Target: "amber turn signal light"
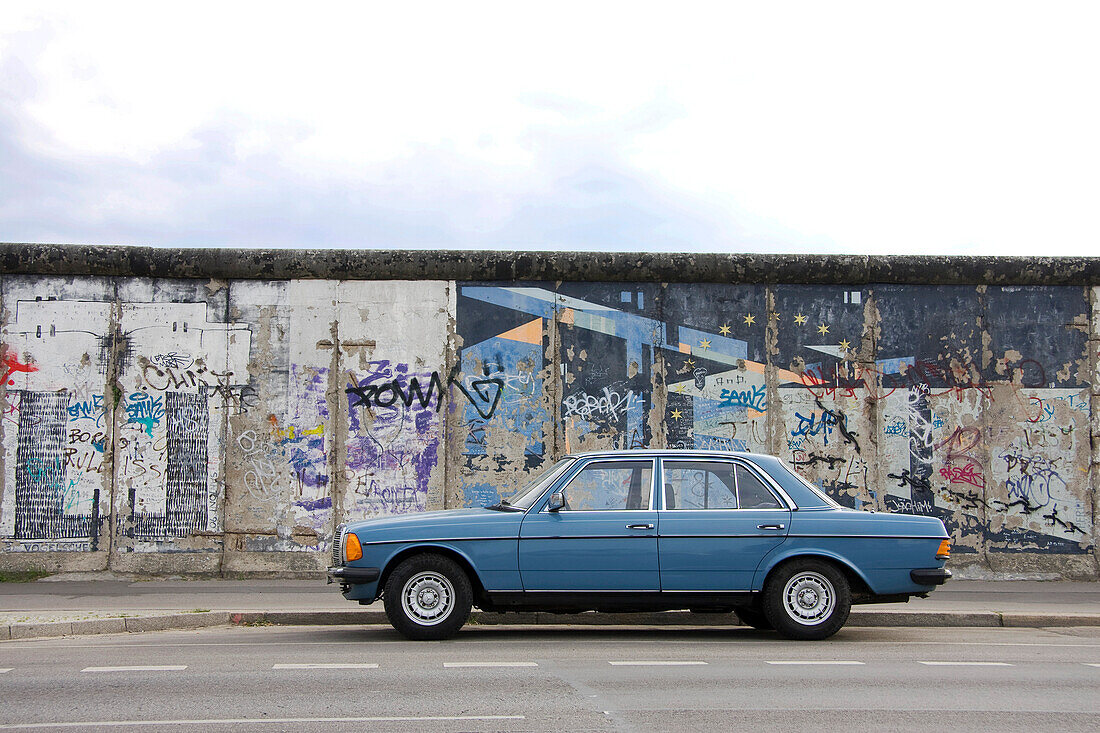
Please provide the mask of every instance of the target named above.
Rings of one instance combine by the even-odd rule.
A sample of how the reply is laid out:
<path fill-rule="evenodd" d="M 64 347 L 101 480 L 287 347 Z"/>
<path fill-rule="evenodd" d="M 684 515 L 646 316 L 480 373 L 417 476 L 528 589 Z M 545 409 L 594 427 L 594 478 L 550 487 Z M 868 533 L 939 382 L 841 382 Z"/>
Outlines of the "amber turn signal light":
<path fill-rule="evenodd" d="M 936 555 L 937 559 L 945 560 L 950 557 L 950 540 L 945 539 L 940 544 Z"/>
<path fill-rule="evenodd" d="M 348 562 L 363 558 L 363 554 L 360 542 L 354 533 L 349 532 L 346 537 L 345 548 L 345 553 L 346 559 Z"/>

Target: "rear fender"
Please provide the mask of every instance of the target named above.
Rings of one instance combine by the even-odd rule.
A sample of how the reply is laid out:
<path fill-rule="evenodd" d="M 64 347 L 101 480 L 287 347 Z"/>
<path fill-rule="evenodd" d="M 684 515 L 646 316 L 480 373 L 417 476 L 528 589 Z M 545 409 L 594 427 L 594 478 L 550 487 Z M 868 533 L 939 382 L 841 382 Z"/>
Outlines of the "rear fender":
<path fill-rule="evenodd" d="M 768 576 L 776 567 L 788 560 L 796 558 L 819 558 L 829 560 L 860 580 L 873 593 L 877 592 L 865 573 L 860 570 L 847 558 L 835 552 L 818 547 L 791 547 L 780 545 L 763 559 L 755 574 L 752 589 L 756 591 L 761 591 Z"/>

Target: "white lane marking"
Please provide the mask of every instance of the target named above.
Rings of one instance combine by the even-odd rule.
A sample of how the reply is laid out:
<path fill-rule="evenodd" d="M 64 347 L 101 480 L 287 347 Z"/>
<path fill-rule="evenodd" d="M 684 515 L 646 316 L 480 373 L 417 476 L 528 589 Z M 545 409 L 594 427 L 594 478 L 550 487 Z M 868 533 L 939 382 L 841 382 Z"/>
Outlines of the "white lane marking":
<path fill-rule="evenodd" d="M 704 661 L 688 661 L 660 660 L 646 661 L 641 660 L 637 661 L 609 661 L 608 663 L 613 666 L 704 666 L 709 664 Z"/>
<path fill-rule="evenodd" d="M 919 664 L 930 666 L 994 666 L 1003 667 L 1014 666 L 1013 664 L 1002 662 L 963 661 L 918 661 Z"/>
<path fill-rule="evenodd" d="M 538 664 L 534 662 L 448 662 L 443 664 L 443 668 L 486 668 L 499 667 L 508 668 L 531 667 L 538 667 Z"/>
<path fill-rule="evenodd" d="M 834 660 L 784 660 L 782 661 L 767 661 L 766 663 L 772 665 L 838 665 L 843 666 L 860 665 L 864 665 L 866 662 L 858 661 Z"/>
<path fill-rule="evenodd" d="M 160 671 L 181 671 L 187 669 L 187 665 L 147 665 L 143 666 L 97 666 L 87 667 L 81 670 L 81 672 L 97 673 L 106 672 L 147 672 Z"/>
<path fill-rule="evenodd" d="M 284 664 L 273 664 L 272 670 L 301 670 L 324 669 L 376 669 L 380 665 L 372 663 L 288 663 Z"/>
<path fill-rule="evenodd" d="M 0 668 L 0 674 L 6 673 L 12 671 L 13 668 Z"/>
<path fill-rule="evenodd" d="M 1095 667 L 1100 668 L 1100 663 L 1082 663 L 1086 666 Z M 5 671 L 9 671 L 7 670 L 2 670 Z"/>
<path fill-rule="evenodd" d="M 0 730 L 102 727 L 144 727 L 173 725 L 196 727 L 206 725 L 285 724 L 334 723 L 411 722 L 493 721 L 520 720 L 526 719 L 524 715 L 500 716 L 489 715 L 479 716 L 397 716 L 375 717 L 282 718 L 188 719 L 101 721 L 81 721 L 46 723 L 8 724 L 0 724 Z"/>

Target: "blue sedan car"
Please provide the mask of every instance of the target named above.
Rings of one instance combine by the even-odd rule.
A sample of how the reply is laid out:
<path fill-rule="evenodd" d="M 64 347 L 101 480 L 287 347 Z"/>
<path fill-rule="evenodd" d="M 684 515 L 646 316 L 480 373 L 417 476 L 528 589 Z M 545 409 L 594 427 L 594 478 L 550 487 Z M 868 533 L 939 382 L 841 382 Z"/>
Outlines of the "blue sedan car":
<path fill-rule="evenodd" d="M 490 507 L 384 517 L 339 526 L 334 537 L 330 580 L 339 582 L 345 598 L 367 605 L 381 598 L 393 627 L 409 639 L 434 640 L 453 636 L 466 621 L 473 605 L 492 611 L 646 611 L 682 609 L 735 612 L 743 623 L 797 639 L 823 639 L 837 632 L 847 620 L 851 604 L 901 601 L 926 594 L 952 575 L 944 566 L 951 547 L 942 521 L 932 517 L 866 512 L 842 508 L 775 457 L 746 453 L 633 449 L 563 457 L 517 495 Z"/>

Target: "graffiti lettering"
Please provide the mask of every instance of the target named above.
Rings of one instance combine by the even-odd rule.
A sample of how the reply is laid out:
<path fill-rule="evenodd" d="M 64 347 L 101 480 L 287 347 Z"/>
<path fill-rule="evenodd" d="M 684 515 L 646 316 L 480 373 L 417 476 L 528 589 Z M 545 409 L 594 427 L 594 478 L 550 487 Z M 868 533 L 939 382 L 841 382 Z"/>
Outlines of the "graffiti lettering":
<path fill-rule="evenodd" d="M 906 499 L 901 497 L 887 496 L 886 501 L 887 510 L 891 512 L 913 514 L 927 515 L 932 513 L 933 506 L 931 502 L 926 500 L 915 501 L 911 499 Z"/>
<path fill-rule="evenodd" d="M 842 411 L 825 408 L 819 400 L 814 400 L 821 413 L 819 417 L 817 412 L 812 412 L 808 417 L 796 412 L 795 416 L 798 421 L 796 428 L 789 433 L 793 437 L 822 435 L 824 444 L 828 446 L 828 440 L 835 426 L 845 442 L 854 446 L 858 454 L 861 449 L 856 439 L 857 434 L 849 429 L 847 425 L 847 417 Z"/>
<path fill-rule="evenodd" d="M 587 420 L 595 418 L 612 421 L 617 420 L 624 414 L 627 409 L 640 402 L 641 397 L 629 389 L 623 393 L 613 390 L 609 387 L 605 387 L 601 396 L 592 395 L 582 392 L 571 395 L 565 398 L 562 403 L 564 416 L 577 416 Z"/>
<path fill-rule="evenodd" d="M 345 391 L 349 398 L 349 407 L 363 406 L 368 407 L 392 407 L 399 399 L 405 407 L 410 407 L 415 400 L 421 408 L 428 408 L 435 397 L 435 410 L 439 411 L 443 401 L 443 390 L 442 381 L 438 372 L 432 372 L 426 390 L 417 377 L 408 378 L 407 386 L 402 387 L 399 377 L 377 385 L 368 383 L 375 375 L 368 377 L 357 383 L 348 384 Z M 482 417 L 489 420 L 494 414 L 503 394 L 505 383 L 501 378 L 469 379 L 469 388 L 453 375 L 447 383 L 455 385 Z M 350 401 L 354 395 L 355 401 Z"/>
<path fill-rule="evenodd" d="M 951 483 L 963 483 L 972 485 L 979 488 L 985 488 L 985 477 L 981 475 L 979 466 L 972 462 L 968 462 L 965 466 L 947 466 L 940 469 L 939 473 Z"/>
<path fill-rule="evenodd" d="M 186 369 L 194 363 L 194 359 L 192 357 L 174 352 L 168 352 L 170 353 L 154 355 L 151 361 L 156 364 L 175 370 L 182 369 Z"/>
<path fill-rule="evenodd" d="M 1050 513 L 1041 516 L 1050 522 L 1052 526 L 1059 526 L 1067 531 L 1085 534 L 1085 530 L 1081 528 L 1071 521 L 1061 519 L 1058 515 L 1058 510 L 1057 505 L 1054 505 Z"/>
<path fill-rule="evenodd" d="M 761 385 L 745 390 L 722 389 L 720 395 L 720 407 L 748 407 L 763 413 L 767 410 L 766 392 L 765 387 Z"/>
<path fill-rule="evenodd" d="M 815 453 L 811 453 L 806 459 L 800 459 L 796 457 L 793 461 L 793 465 L 800 466 L 813 466 L 819 463 L 827 463 L 830 469 L 834 469 L 837 463 L 844 463 L 846 459 L 840 457 L 819 455 Z"/>
<path fill-rule="evenodd" d="M 163 396 L 155 396 L 142 392 L 135 392 L 129 395 L 125 405 L 128 423 L 135 423 L 141 425 L 148 436 L 153 438 L 153 427 L 159 425 L 165 414 Z"/>

